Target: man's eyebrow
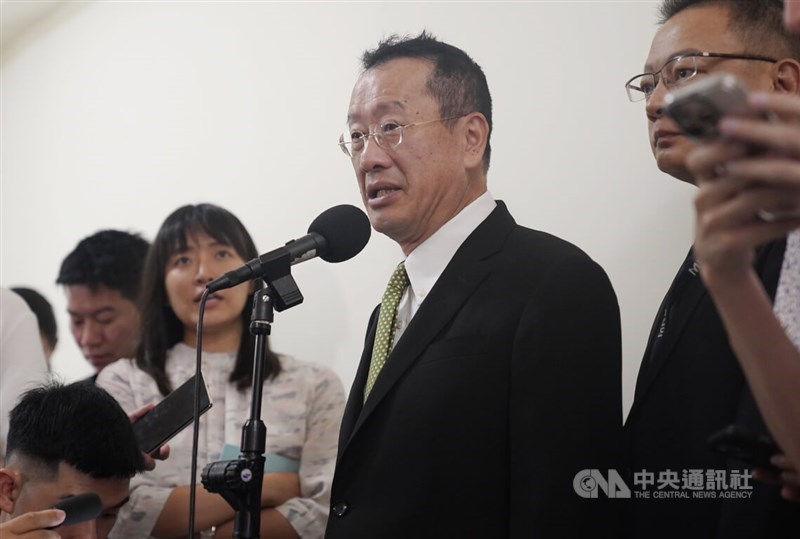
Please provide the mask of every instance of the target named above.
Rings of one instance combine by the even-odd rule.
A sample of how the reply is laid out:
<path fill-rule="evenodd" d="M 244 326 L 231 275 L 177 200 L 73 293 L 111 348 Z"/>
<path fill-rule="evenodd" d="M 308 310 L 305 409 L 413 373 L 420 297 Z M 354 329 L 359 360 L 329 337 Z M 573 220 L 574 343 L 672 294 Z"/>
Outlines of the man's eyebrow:
<path fill-rule="evenodd" d="M 691 54 L 696 54 L 702 52 L 695 48 L 691 48 L 678 51 L 670 55 L 664 63 L 662 63 L 662 66 L 669 62 L 669 61 L 679 57 Z M 643 67 L 644 72 L 650 72 L 655 68 L 649 64 L 645 64 L 644 69 Z"/>
<path fill-rule="evenodd" d="M 106 306 L 95 310 L 85 315 L 76 312 L 69 309 L 66 310 L 70 316 L 86 316 L 91 317 L 108 312 L 114 312 L 115 310 L 113 306 Z"/>
<path fill-rule="evenodd" d="M 375 107 L 372 113 L 376 113 L 381 114 L 389 110 L 404 110 L 407 108 L 403 102 L 395 100 L 396 101 L 387 101 L 378 103 Z M 354 116 L 348 113 L 347 120 L 348 123 L 353 120 Z"/>

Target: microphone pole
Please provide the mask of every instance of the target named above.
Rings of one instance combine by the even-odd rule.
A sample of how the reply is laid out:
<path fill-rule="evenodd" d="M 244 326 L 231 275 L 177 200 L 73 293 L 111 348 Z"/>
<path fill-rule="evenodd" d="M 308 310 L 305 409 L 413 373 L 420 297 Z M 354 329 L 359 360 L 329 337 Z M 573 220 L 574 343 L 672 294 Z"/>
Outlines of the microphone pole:
<path fill-rule="evenodd" d="M 264 472 L 267 428 L 261 418 L 261 413 L 267 346 L 267 338 L 271 333 L 271 325 L 274 320 L 274 308 L 280 311 L 303 302 L 303 298 L 290 272 L 290 262 L 288 253 L 282 259 L 273 263 L 265 278 L 267 286 L 254 294 L 250 328 L 255 340 L 250 418 L 243 425 L 239 459 L 213 462 L 205 467 L 200 478 L 207 491 L 220 494 L 235 510 L 233 538 L 258 539 L 260 534 L 261 496 Z"/>
<path fill-rule="evenodd" d="M 240 457 L 234 460 L 212 462 L 203 469 L 200 480 L 207 491 L 220 494 L 235 510 L 233 538 L 258 539 L 260 531 L 261 495 L 264 472 L 266 441 L 266 427 L 261 419 L 261 410 L 268 336 L 274 319 L 274 310 L 282 311 L 302 303 L 303 297 L 291 274 L 291 265 L 318 256 L 331 263 L 347 260 L 362 250 L 370 236 L 369 220 L 363 212 L 352 206 L 340 205 L 325 211 L 312 222 L 308 235 L 288 243 L 284 246 L 259 257 L 209 283 L 204 294 L 234 286 L 242 282 L 256 278 L 264 280 L 267 286 L 254 294 L 250 328 L 255 340 L 250 418 L 243 425 Z M 197 416 L 195 422 L 195 448 L 197 444 Z M 198 344 L 198 370 L 200 363 L 199 355 L 201 348 Z M 193 513 L 193 503 L 190 497 L 190 513 Z M 193 531 L 193 517 L 189 529 Z M 200 326 L 198 337 L 202 334 Z"/>
<path fill-rule="evenodd" d="M 261 495 L 264 472 L 267 428 L 261 418 L 261 411 L 267 344 L 267 338 L 271 332 L 271 324 L 274 319 L 274 312 L 270 289 L 266 287 L 253 294 L 253 308 L 251 318 L 250 331 L 255 340 L 250 418 L 243 425 L 239 459 L 233 460 L 212 462 L 205 467 L 201 477 L 202 483 L 207 491 L 220 494 L 235 510 L 233 538 L 258 539 L 260 532 Z"/>

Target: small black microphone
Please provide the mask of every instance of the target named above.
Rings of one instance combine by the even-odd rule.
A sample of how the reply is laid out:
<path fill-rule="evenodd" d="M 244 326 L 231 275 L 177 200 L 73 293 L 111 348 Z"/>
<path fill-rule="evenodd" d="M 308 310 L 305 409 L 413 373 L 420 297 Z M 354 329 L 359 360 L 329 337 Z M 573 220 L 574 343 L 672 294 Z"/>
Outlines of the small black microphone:
<path fill-rule="evenodd" d="M 318 216 L 309 227 L 307 235 L 287 242 L 285 246 L 269 252 L 247 262 L 241 267 L 231 271 L 216 279 L 206 286 L 210 293 L 229 288 L 248 280 L 259 278 L 275 278 L 266 274 L 269 270 L 271 263 L 288 256 L 290 266 L 319 256 L 327 262 L 340 262 L 352 258 L 365 247 L 370 237 L 371 229 L 368 218 L 363 211 L 351 205 L 338 205 L 327 210 Z"/>
<path fill-rule="evenodd" d="M 90 520 L 96 519 L 102 512 L 102 503 L 100 498 L 96 493 L 88 492 L 66 498 L 52 508 L 63 510 L 66 514 L 65 520 L 57 526 L 47 529 L 53 529 L 59 526 L 68 526 Z"/>

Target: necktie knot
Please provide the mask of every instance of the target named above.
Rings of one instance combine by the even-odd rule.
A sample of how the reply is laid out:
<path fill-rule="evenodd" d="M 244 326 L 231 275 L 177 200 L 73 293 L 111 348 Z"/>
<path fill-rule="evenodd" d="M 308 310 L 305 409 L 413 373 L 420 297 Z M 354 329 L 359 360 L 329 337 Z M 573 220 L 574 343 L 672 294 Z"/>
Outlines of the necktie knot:
<path fill-rule="evenodd" d="M 388 283 L 383 297 L 382 304 L 386 301 L 387 297 L 391 299 L 397 296 L 397 303 L 399 303 L 399 298 L 404 292 L 409 283 L 409 279 L 403 262 L 401 262 L 394 271 Z"/>

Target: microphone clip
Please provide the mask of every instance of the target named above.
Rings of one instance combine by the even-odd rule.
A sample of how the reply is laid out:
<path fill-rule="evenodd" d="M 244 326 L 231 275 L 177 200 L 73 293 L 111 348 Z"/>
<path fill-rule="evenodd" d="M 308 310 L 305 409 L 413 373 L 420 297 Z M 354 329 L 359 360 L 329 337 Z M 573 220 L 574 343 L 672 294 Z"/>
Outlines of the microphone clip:
<path fill-rule="evenodd" d="M 291 274 L 283 276 L 283 277 L 269 281 L 267 283 L 272 292 L 272 296 L 274 303 L 274 308 L 279 312 L 298 305 L 303 302 L 304 298 Z"/>
<path fill-rule="evenodd" d="M 279 312 L 300 304 L 304 299 L 291 273 L 291 256 L 289 251 L 285 249 L 279 249 L 272 253 L 272 256 L 262 256 L 260 260 L 261 264 L 259 271 L 270 290 L 275 310 Z"/>

